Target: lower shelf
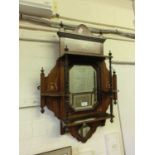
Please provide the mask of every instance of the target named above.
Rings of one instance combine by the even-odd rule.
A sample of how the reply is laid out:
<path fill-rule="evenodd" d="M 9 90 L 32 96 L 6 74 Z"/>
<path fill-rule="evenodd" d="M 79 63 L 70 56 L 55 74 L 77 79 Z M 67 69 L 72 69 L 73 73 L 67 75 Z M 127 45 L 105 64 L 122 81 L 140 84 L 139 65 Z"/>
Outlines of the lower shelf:
<path fill-rule="evenodd" d="M 86 123 L 97 122 L 102 121 L 107 119 L 111 119 L 109 118 L 113 117 L 111 118 L 115 117 L 112 115 L 111 117 L 111 115 L 106 113 L 105 116 L 101 117 L 96 117 L 98 118 L 94 117 L 85 119 L 82 119 L 80 120 L 67 123 L 65 123 L 65 126 L 68 127 L 74 126 Z"/>

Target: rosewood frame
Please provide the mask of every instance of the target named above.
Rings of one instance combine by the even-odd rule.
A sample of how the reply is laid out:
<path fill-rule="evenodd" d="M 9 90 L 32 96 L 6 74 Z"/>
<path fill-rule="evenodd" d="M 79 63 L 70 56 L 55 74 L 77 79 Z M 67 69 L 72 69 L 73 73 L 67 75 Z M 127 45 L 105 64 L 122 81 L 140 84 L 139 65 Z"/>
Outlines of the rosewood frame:
<path fill-rule="evenodd" d="M 110 79 L 109 77 L 110 73 L 107 68 L 105 62 L 105 57 L 92 57 L 88 59 L 88 56 L 81 56 L 69 55 L 67 54 L 57 60 L 56 66 L 51 71 L 47 77 L 45 77 L 43 69 L 42 68 L 41 75 L 41 112 L 44 112 L 44 107 L 46 106 L 55 113 L 56 117 L 60 118 L 61 124 L 61 134 L 65 134 L 66 132 L 70 132 L 75 138 L 82 142 L 86 142 L 91 136 L 95 131 L 97 127 L 105 125 L 105 121 L 109 118 L 113 121 L 113 110 L 110 114 L 106 113 L 109 105 L 112 110 L 112 99 L 117 99 L 116 93 L 116 87 L 111 89 L 112 83 L 110 85 Z M 83 111 L 76 111 L 70 106 L 69 101 L 69 79 L 68 77 L 69 69 L 73 64 L 89 65 L 93 65 L 97 71 L 97 85 L 98 103 L 91 109 L 87 109 Z M 86 136 L 87 137 L 81 137 L 78 132 L 78 131 L 85 122 L 90 128 L 90 130 Z M 112 78 L 113 81 L 116 85 L 116 74 L 114 74 Z M 89 119 L 93 117 L 95 119 Z M 81 120 L 84 121 L 77 122 Z"/>
<path fill-rule="evenodd" d="M 102 55 L 94 55 L 96 54 L 88 55 L 84 54 L 84 55 L 72 53 L 74 52 L 69 52 L 69 48 L 65 47 L 64 54 L 59 57 L 54 68 L 50 72 L 45 78 L 44 69 L 42 67 L 40 78 L 40 82 L 41 112 L 44 113 L 44 108 L 46 105 L 48 109 L 54 112 L 55 116 L 60 120 L 60 130 L 61 134 L 69 133 L 78 140 L 84 143 L 90 138 L 95 131 L 98 126 L 105 126 L 106 119 L 110 119 L 111 122 L 113 122 L 113 100 L 116 104 L 117 96 L 117 77 L 115 71 L 112 75 L 111 63 L 112 55 L 110 52 L 108 56 L 103 56 L 102 50 Z M 80 111 L 76 111 L 72 108 L 70 104 L 69 93 L 69 69 L 74 65 L 89 65 L 93 67 L 96 71 L 97 75 L 97 104 L 91 109 L 87 109 Z M 86 39 L 92 41 L 103 42 L 106 40 L 99 38 L 95 39 L 95 36 L 92 37 L 88 30 L 83 26 L 85 31 L 83 32 L 90 34 L 86 36 L 72 33 L 71 34 L 63 32 L 58 34 L 64 37 L 66 36 L 80 39 L 83 37 L 84 41 Z M 85 136 L 80 135 L 78 131 L 85 126 L 88 126 L 90 129 Z M 109 67 L 108 69 L 105 62 L 107 58 L 109 61 Z M 110 105 L 110 115 L 106 112 Z"/>

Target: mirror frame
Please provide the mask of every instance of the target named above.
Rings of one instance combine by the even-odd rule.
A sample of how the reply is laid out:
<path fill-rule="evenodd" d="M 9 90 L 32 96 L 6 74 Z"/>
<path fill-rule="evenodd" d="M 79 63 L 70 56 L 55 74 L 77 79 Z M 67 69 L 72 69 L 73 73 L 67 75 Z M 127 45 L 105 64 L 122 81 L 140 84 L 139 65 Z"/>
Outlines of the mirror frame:
<path fill-rule="evenodd" d="M 58 58 L 55 66 L 50 72 L 47 76 L 45 76 L 43 67 L 40 76 L 40 86 L 38 87 L 40 90 L 41 112 L 44 113 L 44 108 L 45 106 L 54 113 L 57 118 L 60 119 L 60 132 L 62 135 L 69 132 L 70 134 L 78 140 L 84 143 L 90 138 L 99 126 L 104 126 L 107 119 L 110 119 L 111 122 L 113 122 L 113 100 L 116 104 L 117 96 L 117 77 L 114 71 L 112 75 L 112 70 L 111 63 L 112 55 L 110 52 L 108 56 L 103 56 L 103 43 L 105 39 L 101 37 L 97 37 L 92 34 L 86 26 L 82 25 L 77 27 L 74 33 L 65 32 L 59 32 L 58 34 L 60 38 L 60 52 L 60 57 Z M 91 109 L 87 109 L 82 111 L 76 111 L 70 106 L 69 102 L 69 69 L 74 65 L 91 65 L 96 70 L 97 74 L 97 99 L 98 103 Z M 83 40 L 88 40 L 93 43 L 100 43 L 101 45 L 100 51 L 98 54 L 94 53 L 85 53 L 88 51 L 71 51 L 64 43 L 61 39 L 64 40 L 65 37 Z M 78 131 L 84 125 L 91 127 L 89 131 L 85 136 L 80 135 Z M 78 29 L 82 29 L 84 33 L 82 34 L 78 34 Z M 105 62 L 107 58 L 109 61 L 109 66 L 108 68 Z M 110 106 L 110 113 L 106 112 Z"/>
<path fill-rule="evenodd" d="M 68 77 L 67 79 L 69 83 L 69 72 L 71 68 L 75 65 L 80 65 L 89 66 L 93 67 L 96 72 L 97 88 L 97 102 L 92 108 L 86 109 L 83 111 L 91 111 L 95 110 L 97 107 L 101 99 L 101 92 L 100 94 L 101 88 L 101 76 L 100 74 L 101 70 L 101 66 L 100 64 L 102 61 L 103 60 L 97 57 L 98 60 L 94 59 L 94 57 L 90 57 L 88 61 L 87 58 L 88 58 L 87 56 L 73 55 L 66 55 L 67 59 L 66 57 L 67 61 L 66 59 L 68 65 L 66 69 L 67 75 L 68 73 L 67 77 Z M 76 113 L 80 112 L 80 111 L 76 111 L 70 104 L 68 106 Z M 69 92 L 69 87 L 67 87 L 66 90 L 66 92 Z M 82 112 L 83 110 L 81 110 Z"/>

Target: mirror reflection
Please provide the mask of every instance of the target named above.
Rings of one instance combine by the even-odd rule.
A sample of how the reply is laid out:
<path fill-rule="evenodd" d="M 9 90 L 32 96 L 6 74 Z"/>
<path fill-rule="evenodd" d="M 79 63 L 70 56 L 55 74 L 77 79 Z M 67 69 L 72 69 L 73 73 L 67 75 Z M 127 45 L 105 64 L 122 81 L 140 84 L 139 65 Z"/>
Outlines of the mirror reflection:
<path fill-rule="evenodd" d="M 72 107 L 76 110 L 83 110 L 93 108 L 94 104 L 96 104 L 97 100 L 97 75 L 96 71 L 92 66 L 88 65 L 75 65 L 70 69 L 69 74 L 69 85 L 70 99 L 70 103 Z"/>
<path fill-rule="evenodd" d="M 89 131 L 90 131 L 90 127 L 86 125 L 83 125 L 78 131 L 78 133 L 81 135 L 79 136 L 86 137 Z"/>

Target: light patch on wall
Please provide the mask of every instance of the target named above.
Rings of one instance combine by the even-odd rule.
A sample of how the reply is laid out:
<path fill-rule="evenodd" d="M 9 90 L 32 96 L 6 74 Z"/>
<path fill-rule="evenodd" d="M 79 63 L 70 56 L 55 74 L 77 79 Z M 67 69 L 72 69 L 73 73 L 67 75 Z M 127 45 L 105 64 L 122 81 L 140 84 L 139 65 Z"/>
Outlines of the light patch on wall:
<path fill-rule="evenodd" d="M 105 139 L 107 152 L 107 155 L 121 155 L 121 151 L 120 147 L 121 147 L 120 143 L 119 134 L 117 132 L 113 132 L 115 133 L 112 133 L 105 135 Z"/>
<path fill-rule="evenodd" d="M 82 151 L 77 154 L 79 155 L 95 155 L 93 151 L 91 150 L 84 150 L 86 151 Z"/>
<path fill-rule="evenodd" d="M 58 11 L 58 8 L 57 1 L 55 0 L 53 0 L 52 4 L 52 8 L 55 13 L 59 12 Z"/>

